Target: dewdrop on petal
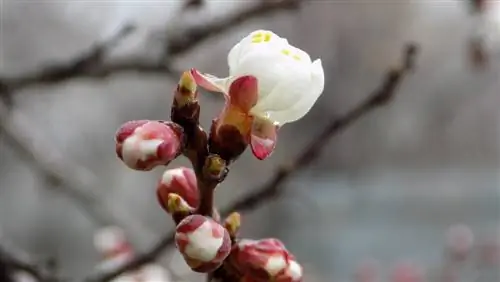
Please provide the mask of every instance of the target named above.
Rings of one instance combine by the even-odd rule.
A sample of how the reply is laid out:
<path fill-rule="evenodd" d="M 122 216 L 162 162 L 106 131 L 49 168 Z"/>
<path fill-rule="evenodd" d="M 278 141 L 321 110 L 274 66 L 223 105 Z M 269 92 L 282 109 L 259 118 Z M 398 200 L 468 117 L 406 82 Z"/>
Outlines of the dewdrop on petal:
<path fill-rule="evenodd" d="M 191 269 L 196 272 L 205 273 L 215 270 L 220 266 L 229 254 L 231 250 L 231 241 L 227 230 L 221 225 L 210 218 L 196 214 L 187 217 L 178 224 L 176 230 L 175 239 L 176 245 L 178 249 Z"/>

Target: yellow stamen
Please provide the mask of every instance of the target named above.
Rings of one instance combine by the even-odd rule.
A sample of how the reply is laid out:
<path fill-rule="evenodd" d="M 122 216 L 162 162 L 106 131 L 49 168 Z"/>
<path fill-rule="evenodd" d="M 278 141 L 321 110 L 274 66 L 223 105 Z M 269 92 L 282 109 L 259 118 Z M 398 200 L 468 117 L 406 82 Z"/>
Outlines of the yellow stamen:
<path fill-rule="evenodd" d="M 283 54 L 287 56 L 291 55 L 290 54 L 290 50 L 284 49 L 280 52 Z"/>
<path fill-rule="evenodd" d="M 272 36 L 271 35 L 270 33 L 266 33 L 264 37 L 264 42 L 269 42 L 270 41 Z"/>

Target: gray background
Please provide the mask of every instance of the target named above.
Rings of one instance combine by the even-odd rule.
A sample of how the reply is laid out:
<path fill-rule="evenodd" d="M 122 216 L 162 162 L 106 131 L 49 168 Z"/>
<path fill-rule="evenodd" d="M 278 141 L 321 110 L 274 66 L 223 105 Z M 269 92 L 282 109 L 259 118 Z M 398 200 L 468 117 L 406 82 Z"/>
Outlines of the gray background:
<path fill-rule="evenodd" d="M 332 117 L 347 111 L 377 86 L 385 70 L 399 59 L 401 46 L 408 40 L 416 41 L 423 47 L 417 72 L 406 80 L 394 102 L 366 117 L 330 142 L 314 165 L 291 180 L 283 198 L 244 216 L 244 235 L 248 237 L 277 236 L 283 239 L 305 265 L 310 281 L 345 281 L 359 260 L 368 256 L 378 258 L 386 269 L 397 259 L 411 258 L 430 268 L 436 267 L 441 260 L 444 232 L 450 224 L 467 223 L 480 235 L 493 232 L 499 221 L 499 143 L 498 138 L 500 69 L 497 45 L 491 43 L 492 59 L 489 69 L 479 72 L 472 70 L 466 56 L 466 45 L 472 26 L 464 1 L 446 1 L 411 0 L 309 1 L 299 12 L 281 12 L 249 21 L 203 43 L 176 61 L 178 69 L 196 68 L 219 75 L 227 74 L 226 55 L 231 46 L 247 33 L 258 28 L 271 29 L 312 55 L 322 58 L 326 76 L 326 89 L 319 101 L 304 119 L 283 128 L 277 150 L 270 160 L 258 161 L 248 152 L 234 165 L 228 178 L 217 193 L 217 202 L 222 206 L 246 193 L 271 176 L 278 165 L 291 159 Z M 127 229 L 138 249 L 148 248 L 164 231 L 173 227 L 168 218 L 157 205 L 154 190 L 161 168 L 149 173 L 131 171 L 117 160 L 114 152 L 113 135 L 119 124 L 132 119 L 167 119 L 174 85 L 170 77 L 155 75 L 123 74 L 102 81 L 76 80 L 54 86 L 30 88 L 15 95 L 15 110 L 26 116 L 33 135 L 61 151 L 59 158 L 81 165 L 86 170 L 73 172 L 85 181 L 93 178 L 94 194 L 140 229 Z M 182 1 L 37 1 L 3 0 L 1 8 L 0 73 L 13 75 L 30 70 L 45 62 L 70 58 L 111 33 L 125 21 L 132 20 L 138 25 L 139 31 L 116 50 L 116 56 L 132 53 L 154 56 L 160 53 L 158 41 L 167 33 L 174 33 L 184 24 L 199 24 L 249 4 L 253 1 L 210 1 L 203 10 L 181 16 L 176 12 Z M 56 256 L 64 273 L 78 278 L 90 272 L 98 261 L 98 255 L 92 247 L 92 235 L 98 224 L 56 189 L 52 189 L 36 170 L 12 151 L 0 137 L 0 224 L 3 237 L 33 254 Z M 208 95 L 203 98 L 203 117 L 207 125 L 223 102 Z M 179 257 L 166 255 L 162 262 L 173 266 L 179 274 L 188 273 Z"/>

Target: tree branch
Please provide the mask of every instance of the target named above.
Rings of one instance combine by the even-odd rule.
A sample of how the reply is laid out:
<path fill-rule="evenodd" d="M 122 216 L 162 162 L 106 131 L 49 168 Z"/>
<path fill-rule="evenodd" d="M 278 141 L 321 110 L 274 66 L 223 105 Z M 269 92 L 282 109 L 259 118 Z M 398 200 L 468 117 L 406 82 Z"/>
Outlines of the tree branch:
<path fill-rule="evenodd" d="M 266 15 L 275 11 L 297 8 L 301 0 L 262 0 L 256 4 L 221 19 L 188 28 L 178 35 L 167 39 L 165 43 L 166 53 L 163 57 L 168 60 L 160 60 L 156 58 L 148 60 L 140 56 L 128 56 L 110 60 L 106 58 L 110 51 L 124 39 L 133 32 L 134 26 L 126 25 L 116 34 L 110 38 L 93 46 L 82 54 L 65 62 L 51 64 L 30 72 L 10 77 L 0 77 L 0 98 L 4 95 L 39 85 L 52 85 L 78 78 L 103 79 L 116 74 L 127 72 L 133 72 L 145 74 L 159 74 L 177 76 L 178 74 L 170 68 L 170 62 L 177 56 L 188 52 L 208 38 L 224 32 L 253 18 Z"/>
<path fill-rule="evenodd" d="M 135 69 L 145 71 L 151 70 L 152 66 L 138 61 L 128 59 L 126 60 L 107 63 L 104 62 L 110 51 L 120 43 L 120 42 L 133 33 L 135 27 L 130 24 L 126 24 L 115 34 L 109 38 L 92 46 L 86 51 L 74 58 L 62 63 L 52 64 L 16 77 L 8 77 L 0 78 L 0 90 L 5 93 L 12 93 L 27 87 L 43 84 L 47 85 L 59 83 L 76 77 L 103 78 L 115 72 Z"/>
<path fill-rule="evenodd" d="M 71 199 L 93 218 L 97 223 L 103 226 L 108 225 L 116 225 L 125 227 L 134 233 L 135 241 L 140 236 L 143 238 L 152 239 L 153 233 L 137 220 L 132 220 L 129 214 L 121 210 L 117 211 L 113 210 L 109 203 L 105 203 L 102 198 L 96 194 L 102 186 L 94 175 L 87 169 L 75 163 L 64 157 L 62 153 L 49 143 L 32 136 L 37 132 L 31 126 L 29 119 L 20 112 L 15 110 L 9 110 L 4 103 L 0 103 L 0 132 L 6 140 L 16 152 L 38 171 L 44 178 L 52 183 L 55 189 L 65 194 Z"/>
<path fill-rule="evenodd" d="M 52 274 L 42 267 L 24 260 L 12 253 L 8 251 L 2 247 L 0 247 L 0 268 L 3 268 L 4 275 L 10 278 L 10 280 L 1 280 L 3 282 L 7 282 L 14 281 L 11 275 L 18 271 L 26 273 L 33 277 L 36 281 L 41 282 L 56 282 L 60 280 Z M 7 278 L 0 276 L 1 279 Z"/>
<path fill-rule="evenodd" d="M 283 187 L 282 185 L 295 173 L 310 164 L 318 157 L 320 152 L 328 143 L 332 138 L 350 126 L 355 122 L 372 111 L 391 102 L 396 94 L 396 91 L 406 74 L 413 69 L 416 55 L 418 50 L 416 44 L 408 44 L 404 49 L 404 56 L 398 68 L 388 70 L 380 86 L 362 102 L 343 116 L 332 120 L 317 137 L 312 138 L 313 141 L 288 165 L 282 167 L 268 182 L 258 189 L 252 189 L 254 192 L 247 195 L 227 207 L 220 215 L 226 216 L 235 211 L 242 212 L 252 210 L 258 207 L 277 196 Z M 123 273 L 133 270 L 156 259 L 170 246 L 173 245 L 175 232 L 169 232 L 151 249 L 147 252 L 138 256 L 133 260 L 127 264 L 119 268 L 108 273 L 99 274 L 86 279 L 87 282 L 104 282 L 109 281 Z"/>

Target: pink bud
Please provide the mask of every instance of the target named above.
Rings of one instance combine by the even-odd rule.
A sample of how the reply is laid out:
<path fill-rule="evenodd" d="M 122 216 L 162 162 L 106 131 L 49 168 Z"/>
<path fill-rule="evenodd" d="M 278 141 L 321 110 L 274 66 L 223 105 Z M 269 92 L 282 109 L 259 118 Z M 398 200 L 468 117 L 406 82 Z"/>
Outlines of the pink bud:
<path fill-rule="evenodd" d="M 474 241 L 474 235 L 471 229 L 466 225 L 461 224 L 457 224 L 450 227 L 447 232 L 446 237 L 446 244 L 450 254 L 451 254 L 454 259 L 461 260 L 465 259 L 471 252 L 473 247 Z"/>
<path fill-rule="evenodd" d="M 479 245 L 479 258 L 480 262 L 488 266 L 500 266 L 500 243 L 498 239 L 494 238 L 495 239 L 489 239 Z"/>
<path fill-rule="evenodd" d="M 97 250 L 101 255 L 104 258 L 99 267 L 104 270 L 110 270 L 115 268 L 120 265 L 129 261 L 134 256 L 134 252 L 125 235 L 124 231 L 120 228 L 116 226 L 109 226 L 100 229 L 95 233 L 94 238 L 94 245 Z"/>
<path fill-rule="evenodd" d="M 294 256 L 288 252 L 282 242 L 276 239 L 271 239 L 253 240 L 241 240 L 234 247 L 230 257 L 234 264 L 245 277 L 246 281 L 265 282 L 265 281 L 288 282 L 298 282 L 302 281 L 302 266 L 296 261 Z"/>
<path fill-rule="evenodd" d="M 408 262 L 399 262 L 394 268 L 391 274 L 390 281 L 393 282 L 423 282 L 424 280 L 424 273 L 422 269 L 416 265 Z"/>
<path fill-rule="evenodd" d="M 225 228 L 211 218 L 195 214 L 187 217 L 180 222 L 177 227 L 175 237 L 176 245 L 186 262 L 191 268 L 195 272 L 207 273 L 216 269 L 220 266 L 229 254 L 231 249 L 231 242 L 229 234 Z"/>
<path fill-rule="evenodd" d="M 166 165 L 180 154 L 182 147 L 182 129 L 176 123 L 162 121 L 136 120 L 127 122 L 120 127 L 116 134 L 116 152 L 118 157 L 129 167 L 136 170 L 148 171 L 159 165 Z"/>
<path fill-rule="evenodd" d="M 442 271 L 439 282 L 458 282 L 459 280 L 459 273 L 456 268 L 449 266 L 445 266 Z"/>
<path fill-rule="evenodd" d="M 167 211 L 168 195 L 172 193 L 178 194 L 188 205 L 194 208 L 198 206 L 199 201 L 199 197 L 197 183 L 197 179 L 195 173 L 192 169 L 184 167 L 178 167 L 180 168 L 166 170 L 163 174 L 159 182 L 157 190 L 157 195 L 160 205 Z"/>
<path fill-rule="evenodd" d="M 355 279 L 353 279 L 357 282 L 372 282 L 379 281 L 380 279 L 380 267 L 379 263 L 375 260 L 368 260 L 361 262 L 357 267 L 355 273 Z"/>

